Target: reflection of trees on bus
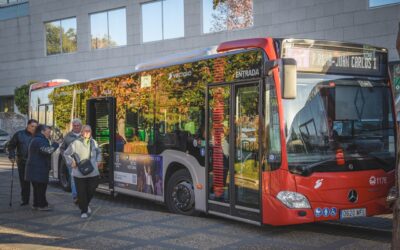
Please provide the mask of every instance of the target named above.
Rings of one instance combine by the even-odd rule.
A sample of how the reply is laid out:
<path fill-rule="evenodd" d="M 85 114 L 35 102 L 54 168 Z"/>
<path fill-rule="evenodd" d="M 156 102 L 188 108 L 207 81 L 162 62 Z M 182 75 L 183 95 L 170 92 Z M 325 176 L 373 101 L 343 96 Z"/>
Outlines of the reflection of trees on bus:
<path fill-rule="evenodd" d="M 190 150 L 193 155 L 204 164 L 199 148 L 193 148 L 192 139 L 204 139 L 205 121 L 203 120 L 205 115 L 205 93 L 206 83 L 213 82 L 213 76 L 211 72 L 215 61 L 211 59 L 138 73 L 109 78 L 90 81 L 84 83 L 62 86 L 57 88 L 49 94 L 49 101 L 54 104 L 54 116 L 55 126 L 63 135 L 70 130 L 70 120 L 74 118 L 86 119 L 86 101 L 90 98 L 113 96 L 116 100 L 116 130 L 118 142 L 122 142 L 123 145 L 118 145 L 118 151 L 145 154 L 152 152 L 159 153 L 168 148 L 173 148 L 183 151 Z M 223 76 L 228 81 L 234 80 L 237 69 L 246 69 L 257 68 L 263 54 L 256 52 L 251 52 L 222 58 L 225 62 Z M 108 122 L 104 122 L 103 127 L 98 127 L 96 133 L 100 141 L 109 136 Z M 250 100 L 244 102 L 248 107 L 243 108 L 247 110 L 252 110 L 255 103 Z M 142 85 L 142 77 L 150 77 L 150 86 Z M 154 141 L 157 134 L 158 149 L 154 148 Z"/>
<path fill-rule="evenodd" d="M 213 192 L 216 198 L 221 198 L 225 191 L 227 191 L 226 186 L 227 179 L 229 168 L 229 133 L 227 133 L 229 124 L 229 96 L 230 88 L 226 87 L 218 87 L 211 90 L 210 93 L 211 100 L 209 104 L 211 108 L 210 121 L 211 126 L 210 131 L 212 150 L 212 160 L 211 164 L 213 169 L 212 182 Z"/>
<path fill-rule="evenodd" d="M 74 118 L 81 118 L 84 122 L 86 115 L 86 101 L 91 95 L 90 91 L 86 90 L 86 86 L 69 85 L 56 88 L 49 96 L 50 102 L 54 104 L 54 124 L 56 128 L 57 128 L 65 134 L 70 130 L 70 121 Z"/>
<path fill-rule="evenodd" d="M 111 132 L 115 132 L 115 147 L 118 152 L 137 154 L 159 154 L 168 149 L 178 150 L 188 153 L 197 159 L 200 165 L 205 165 L 205 159 L 205 93 L 207 84 L 213 82 L 233 81 L 238 79 L 237 71 L 253 69 L 260 73 L 260 64 L 263 54 L 259 51 L 255 50 L 244 53 L 234 54 L 225 57 L 217 58 L 221 65 L 214 59 L 201 60 L 193 63 L 189 63 L 102 79 L 56 87 L 54 90 L 48 89 L 50 103 L 54 104 L 54 126 L 60 135 L 65 134 L 70 130 L 70 120 L 76 117 L 86 121 L 87 100 L 92 98 L 115 97 L 116 109 L 116 131 L 111 131 L 108 122 L 109 112 L 106 102 L 95 102 L 96 129 L 94 135 L 102 147 L 104 161 L 108 162 L 108 146 Z M 252 116 L 257 105 L 251 97 L 243 95 L 242 112 Z M 243 131 L 243 138 L 252 136 L 253 131 Z M 138 189 L 144 190 L 144 185 L 139 177 L 138 182 Z M 250 150 L 254 145 L 249 145 L 244 142 L 244 150 Z M 41 90 L 37 90 L 33 93 L 39 95 Z M 226 98 L 230 95 L 229 91 L 224 94 Z M 246 125 L 242 121 L 244 130 Z M 224 180 L 226 184 L 226 172 Z"/>

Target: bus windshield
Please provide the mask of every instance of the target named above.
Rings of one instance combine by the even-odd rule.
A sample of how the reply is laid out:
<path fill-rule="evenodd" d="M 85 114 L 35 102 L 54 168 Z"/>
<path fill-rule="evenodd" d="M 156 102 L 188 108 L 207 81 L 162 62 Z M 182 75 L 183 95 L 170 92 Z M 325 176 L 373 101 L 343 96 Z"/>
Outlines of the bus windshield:
<path fill-rule="evenodd" d="M 309 74 L 299 74 L 297 86 L 297 98 L 293 100 L 284 100 L 286 141 L 287 147 L 289 169 L 293 172 L 305 175 L 316 172 L 348 171 L 374 169 L 380 168 L 388 171 L 394 168 L 395 162 L 395 152 L 394 125 L 389 85 L 382 80 L 374 80 L 344 76 L 313 75 Z"/>

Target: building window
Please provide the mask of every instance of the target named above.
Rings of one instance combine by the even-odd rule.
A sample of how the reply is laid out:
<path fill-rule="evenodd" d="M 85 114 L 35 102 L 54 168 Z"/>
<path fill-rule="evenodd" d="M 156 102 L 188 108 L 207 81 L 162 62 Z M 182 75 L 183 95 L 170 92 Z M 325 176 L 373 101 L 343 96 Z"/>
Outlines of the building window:
<path fill-rule="evenodd" d="M 0 5 L 9 5 L 21 3 L 25 3 L 29 1 L 27 0 L 0 0 Z"/>
<path fill-rule="evenodd" d="M 400 0 L 369 0 L 369 7 L 379 7 L 381 6 L 393 4 L 400 3 Z"/>
<path fill-rule="evenodd" d="M 0 21 L 29 15 L 29 5 L 28 1 L 24 0 L 0 0 Z"/>
<path fill-rule="evenodd" d="M 45 23 L 46 33 L 46 47 L 47 55 L 51 55 L 58 54 L 75 52 L 77 49 L 77 36 L 76 32 L 77 28 L 76 17 L 72 18 L 64 19 Z"/>
<path fill-rule="evenodd" d="M 14 112 L 14 98 L 11 96 L 1 96 L 0 99 L 0 112 Z"/>
<path fill-rule="evenodd" d="M 161 0 L 163 1 L 158 1 L 142 4 L 142 26 L 143 42 L 147 42 L 175 38 L 184 37 L 184 5 L 183 0 Z"/>
<path fill-rule="evenodd" d="M 228 0 L 224 1 L 220 0 L 203 0 L 203 33 L 209 33 L 222 31 L 227 30 L 233 30 L 247 28 L 253 26 L 253 0 Z"/>
<path fill-rule="evenodd" d="M 91 29 L 91 48 L 94 49 L 108 48 L 110 47 L 123 46 L 127 44 L 126 21 L 126 11 L 124 7 L 120 9 L 112 10 L 104 12 L 92 14 L 90 15 Z"/>

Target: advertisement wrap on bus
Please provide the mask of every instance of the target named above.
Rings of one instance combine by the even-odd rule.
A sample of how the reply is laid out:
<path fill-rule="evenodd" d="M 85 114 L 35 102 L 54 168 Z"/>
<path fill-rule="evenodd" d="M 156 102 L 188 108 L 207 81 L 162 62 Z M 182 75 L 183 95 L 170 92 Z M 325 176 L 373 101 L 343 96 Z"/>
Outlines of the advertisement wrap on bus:
<path fill-rule="evenodd" d="M 160 196 L 163 194 L 162 167 L 162 157 L 155 155 L 136 155 L 121 153 L 116 153 L 114 167 L 114 176 L 115 186 L 126 189 Z"/>
<path fill-rule="evenodd" d="M 171 212 L 190 215 L 202 212 L 254 224 L 287 225 L 390 213 L 389 201 L 394 187 L 396 156 L 396 128 L 394 100 L 388 73 L 387 49 L 362 44 L 302 39 L 255 38 L 225 42 L 213 47 L 164 57 L 139 65 L 125 74 L 108 77 L 102 77 L 82 82 L 32 85 L 30 95 L 30 117 L 52 126 L 54 140 L 61 140 L 70 129 L 70 121 L 78 117 L 93 127 L 93 136 L 98 142 L 102 151 L 99 191 L 113 195 L 121 193 L 165 203 Z M 69 176 L 62 156 L 57 152 L 52 155 L 51 177 L 58 179 L 65 190 L 70 190 Z"/>

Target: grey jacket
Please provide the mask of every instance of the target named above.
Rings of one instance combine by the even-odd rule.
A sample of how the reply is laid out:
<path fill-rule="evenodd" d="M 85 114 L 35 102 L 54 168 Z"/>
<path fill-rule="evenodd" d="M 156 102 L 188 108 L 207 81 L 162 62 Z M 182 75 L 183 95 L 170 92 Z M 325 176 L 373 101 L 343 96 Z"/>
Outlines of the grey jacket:
<path fill-rule="evenodd" d="M 67 164 L 70 165 L 72 164 L 73 157 L 77 158 L 77 164 L 82 160 L 89 158 L 89 149 L 90 147 L 88 142 L 86 145 L 82 136 L 71 143 L 65 151 L 64 156 Z M 90 159 L 91 163 L 94 168 L 93 172 L 85 176 L 81 174 L 78 168 L 72 168 L 72 176 L 79 178 L 85 178 L 97 176 L 99 175 L 99 171 L 97 165 L 98 162 L 101 162 L 101 151 L 96 141 L 91 138 L 90 141 L 91 146 Z"/>
<path fill-rule="evenodd" d="M 65 152 L 65 151 L 71 143 L 80 137 L 79 133 L 78 135 L 71 131 L 71 132 L 68 133 L 65 137 L 61 146 L 60 145 L 60 149 L 61 153 Z"/>

